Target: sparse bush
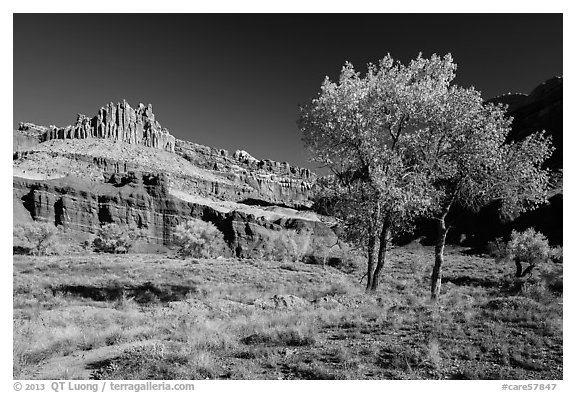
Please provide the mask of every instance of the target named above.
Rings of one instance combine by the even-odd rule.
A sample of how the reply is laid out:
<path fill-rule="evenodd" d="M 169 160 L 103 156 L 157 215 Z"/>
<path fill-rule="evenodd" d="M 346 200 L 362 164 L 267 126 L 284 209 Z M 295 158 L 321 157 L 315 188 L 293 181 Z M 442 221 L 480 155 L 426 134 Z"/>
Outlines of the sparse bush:
<path fill-rule="evenodd" d="M 134 244 L 136 240 L 144 236 L 143 231 L 133 226 L 121 226 L 115 223 L 110 223 L 101 227 L 92 243 L 95 251 L 99 252 L 119 254 L 127 253 Z"/>
<path fill-rule="evenodd" d="M 283 240 L 284 240 L 283 244 L 287 252 L 288 258 L 291 258 L 295 261 L 301 261 L 304 255 L 310 247 L 311 238 L 312 238 L 311 234 L 307 232 L 301 232 L 299 233 L 295 231 L 289 230 L 281 235 Z"/>
<path fill-rule="evenodd" d="M 520 278 L 530 274 L 537 265 L 547 262 L 551 255 L 551 250 L 549 246 L 547 238 L 543 234 L 536 232 L 532 227 L 523 232 L 512 231 L 511 238 L 507 245 L 507 258 L 515 263 L 516 267 L 516 277 Z M 524 270 L 522 263 L 529 264 Z"/>
<path fill-rule="evenodd" d="M 57 245 L 57 237 L 58 229 L 52 224 L 40 222 L 34 222 L 32 223 L 15 225 L 13 229 L 13 252 L 17 253 L 37 256 L 42 255 L 58 254 Z"/>
<path fill-rule="evenodd" d="M 217 257 L 222 255 L 225 251 L 227 247 L 224 240 L 223 234 L 211 223 L 196 219 L 192 219 L 180 224 L 175 228 L 174 235 L 175 244 L 179 246 L 178 254 L 182 257 L 204 258 Z"/>
<path fill-rule="evenodd" d="M 555 246 L 557 247 L 553 247 L 550 252 L 550 257 L 553 262 L 558 263 L 563 263 L 563 247 L 561 246 Z"/>
<path fill-rule="evenodd" d="M 81 247 L 83 251 L 89 251 L 93 250 L 93 239 L 88 239 L 86 240 L 85 240 L 80 243 L 80 247 Z"/>

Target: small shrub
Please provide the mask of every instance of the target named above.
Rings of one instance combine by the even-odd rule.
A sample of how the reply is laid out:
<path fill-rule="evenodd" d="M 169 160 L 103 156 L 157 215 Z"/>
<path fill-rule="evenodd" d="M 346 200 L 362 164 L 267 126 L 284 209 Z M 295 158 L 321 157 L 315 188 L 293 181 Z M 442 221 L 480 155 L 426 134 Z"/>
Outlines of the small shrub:
<path fill-rule="evenodd" d="M 127 253 L 134 244 L 136 240 L 144 236 L 143 231 L 133 226 L 121 226 L 114 223 L 110 223 L 101 227 L 92 243 L 95 251 L 100 252 L 119 254 Z"/>
<path fill-rule="evenodd" d="M 563 263 L 563 247 L 561 246 L 557 246 L 553 248 L 552 248 L 550 252 L 550 256 L 551 260 L 555 263 Z"/>
<path fill-rule="evenodd" d="M 257 256 L 263 259 L 284 262 L 289 261 L 293 262 L 302 261 L 310 245 L 311 234 L 305 232 L 299 233 L 293 230 L 284 230 L 286 231 L 273 232 L 269 234 L 262 234 L 262 240 L 253 248 Z"/>
<path fill-rule="evenodd" d="M 52 224 L 40 222 L 34 222 L 32 223 L 15 225 L 13 229 L 13 252 L 16 253 L 31 255 L 43 255 L 58 254 L 57 245 L 57 239 L 58 229 Z"/>
<path fill-rule="evenodd" d="M 511 240 L 508 242 L 506 250 L 508 259 L 514 262 L 516 266 L 516 278 L 524 277 L 532 272 L 537 265 L 547 262 L 550 257 L 550 249 L 547 238 L 543 234 L 536 232 L 532 227 L 523 232 L 512 231 Z M 522 263 L 529 264 L 524 270 Z"/>
<path fill-rule="evenodd" d="M 217 257 L 222 255 L 225 251 L 227 247 L 224 240 L 223 234 L 211 223 L 196 219 L 192 219 L 180 224 L 175 228 L 174 235 L 174 243 L 179 246 L 178 254 L 182 257 L 204 258 Z"/>
<path fill-rule="evenodd" d="M 294 261 L 302 261 L 304 255 L 310 246 L 311 236 L 308 232 L 303 232 L 299 233 L 290 229 L 285 232 L 281 233 L 282 245 L 285 250 L 285 254 L 288 259 L 292 259 Z"/>
<path fill-rule="evenodd" d="M 85 240 L 80 243 L 80 246 L 83 251 L 92 251 L 94 247 L 93 246 L 93 239 L 87 239 L 89 240 Z"/>

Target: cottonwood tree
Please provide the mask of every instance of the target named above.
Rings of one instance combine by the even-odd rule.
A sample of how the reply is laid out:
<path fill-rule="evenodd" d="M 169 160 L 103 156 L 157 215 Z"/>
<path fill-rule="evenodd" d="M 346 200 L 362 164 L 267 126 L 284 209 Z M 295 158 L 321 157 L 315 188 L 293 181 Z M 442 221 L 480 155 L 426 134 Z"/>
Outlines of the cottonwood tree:
<path fill-rule="evenodd" d="M 418 168 L 427 179 L 434 196 L 433 215 L 437 222 L 437 237 L 435 249 L 435 261 L 431 279 L 431 298 L 436 299 L 440 292 L 446 235 L 449 229 L 446 218 L 455 205 L 477 212 L 484 206 L 494 202 L 498 203 L 502 218 L 513 218 L 519 214 L 546 202 L 549 188 L 549 172 L 541 166 L 553 151 L 550 138 L 545 138 L 543 133 L 533 134 L 519 142 L 506 143 L 506 139 L 511 129 L 511 119 L 505 116 L 505 107 L 484 102 L 479 92 L 471 88 L 452 86 L 445 95 L 436 100 L 436 106 L 421 113 L 423 124 L 410 135 L 409 148 L 413 167 Z"/>
<path fill-rule="evenodd" d="M 368 254 L 367 289 L 373 290 L 377 288 L 390 240 L 395 234 L 408 228 L 415 218 L 426 213 L 432 202 L 431 195 L 426 188 L 427 172 L 412 167 L 412 162 L 404 158 L 409 151 L 405 142 L 406 138 L 422 121 L 420 113 L 429 113 L 438 99 L 446 94 L 449 82 L 453 77 L 455 67 L 450 56 L 441 57 L 434 55 L 429 59 L 419 57 L 406 65 L 396 62 L 388 55 L 376 65 L 370 64 L 364 77 L 349 63 L 345 63 L 337 83 L 326 78 L 317 97 L 300 109 L 299 127 L 303 135 L 303 141 L 312 154 L 312 160 L 328 168 L 332 174 L 330 180 L 321 184 L 332 200 L 333 212 L 343 220 L 350 236 L 358 238 L 356 244 L 362 244 Z"/>
<path fill-rule="evenodd" d="M 373 283 L 373 278 L 376 255 L 376 247 L 378 243 L 377 233 L 381 220 L 380 206 L 375 198 L 375 194 L 371 186 L 361 181 L 348 179 L 344 176 L 338 177 L 332 174 L 319 179 L 314 186 L 316 206 L 322 205 L 321 210 L 324 213 L 340 219 L 340 227 L 337 234 L 340 239 L 366 252 L 367 256 L 367 271 L 363 278 L 367 278 L 366 290 L 371 290 Z"/>

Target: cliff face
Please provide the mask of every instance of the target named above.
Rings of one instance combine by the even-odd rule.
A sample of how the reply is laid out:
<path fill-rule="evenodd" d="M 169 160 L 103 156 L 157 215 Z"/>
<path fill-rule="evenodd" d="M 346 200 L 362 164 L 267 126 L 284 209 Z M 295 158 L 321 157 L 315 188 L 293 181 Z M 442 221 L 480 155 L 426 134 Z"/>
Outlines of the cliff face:
<path fill-rule="evenodd" d="M 142 171 L 156 173 L 164 173 L 168 176 L 170 187 L 192 194 L 228 201 L 263 204 L 277 204 L 289 206 L 310 206 L 311 191 L 315 176 L 310 170 L 268 160 L 257 160 L 245 151 L 239 150 L 232 154 L 225 150 L 212 148 L 181 140 L 177 140 L 157 123 L 151 105 L 132 108 L 125 101 L 117 104 L 111 103 L 101 108 L 96 116 L 91 119 L 79 114 L 75 124 L 63 128 L 39 126 L 31 123 L 20 123 L 19 130 L 14 131 L 14 173 L 20 177 L 47 178 L 69 175 L 87 178 L 94 181 L 103 179 L 104 173 L 115 172 Z"/>
<path fill-rule="evenodd" d="M 226 164 L 215 162 L 201 166 L 195 165 L 190 161 L 191 157 L 184 158 L 167 152 L 142 148 L 127 148 L 126 145 L 104 141 L 94 144 L 82 139 L 61 144 L 50 142 L 30 146 L 26 149 L 16 151 L 13 156 L 15 176 L 30 177 L 52 178 L 72 175 L 95 181 L 102 181 L 106 173 L 138 171 L 160 172 L 167 175 L 170 188 L 191 194 L 226 201 L 240 202 L 252 204 L 277 204 L 289 206 L 309 205 L 313 176 L 307 177 L 307 181 L 291 173 L 264 169 L 250 170 L 231 158 Z M 217 166 L 219 169 L 203 169 Z"/>
<path fill-rule="evenodd" d="M 132 108 L 125 100 L 121 103 L 110 103 L 99 110 L 96 116 L 89 118 L 82 114 L 78 115 L 75 124 L 60 128 L 53 126 L 48 127 L 39 126 L 29 123 L 20 123 L 19 131 L 38 131 L 40 142 L 55 139 L 70 139 L 103 138 L 110 139 L 131 144 L 137 144 L 174 152 L 175 138 L 155 120 L 151 105 L 145 106 L 141 104 L 136 108 Z"/>
<path fill-rule="evenodd" d="M 237 211 L 224 212 L 202 204 L 188 202 L 170 195 L 168 191 L 168 178 L 164 175 L 134 172 L 108 174 L 104 183 L 90 182 L 73 177 L 50 180 L 33 180 L 14 177 L 13 186 L 14 210 L 21 222 L 30 219 L 44 221 L 72 230 L 94 233 L 104 224 L 113 222 L 123 225 L 134 225 L 145 230 L 148 238 L 153 243 L 169 245 L 173 242 L 173 231 L 178 224 L 191 218 L 212 222 L 223 234 L 232 254 L 238 257 L 259 257 L 260 247 L 276 236 L 281 231 L 291 229 L 310 239 L 307 245 L 308 255 L 314 256 L 314 244 L 334 244 L 336 237 L 333 231 L 322 222 L 293 218 L 279 218 L 272 220 Z"/>
<path fill-rule="evenodd" d="M 176 140 L 175 152 L 195 166 L 218 173 L 231 179 L 238 183 L 247 185 L 250 189 L 257 190 L 257 193 L 249 193 L 243 192 L 236 195 L 228 195 L 227 199 L 240 201 L 253 199 L 276 204 L 296 205 L 300 204 L 307 205 L 312 195 L 311 188 L 317 176 L 308 169 L 296 167 L 284 162 L 278 162 L 270 160 L 260 160 L 256 159 L 244 151 L 238 150 L 232 154 L 223 149 L 217 149 L 181 140 Z M 226 187 L 222 187 L 222 191 L 226 192 Z"/>
<path fill-rule="evenodd" d="M 104 224 L 113 222 L 123 225 L 135 225 L 144 230 L 150 242 L 167 245 L 173 243 L 173 230 L 178 224 L 191 218 L 212 222 L 223 233 L 231 254 L 240 257 L 256 257 L 279 237 L 283 237 L 288 230 L 313 249 L 315 244 L 335 244 L 335 233 L 313 213 L 293 210 L 311 204 L 311 189 L 316 177 L 310 170 L 268 160 L 258 160 L 241 149 L 233 153 L 176 139 L 157 123 L 151 105 L 132 108 L 125 101 L 118 104 L 111 103 L 101 108 L 93 119 L 80 114 L 74 124 L 63 128 L 40 126 L 23 122 L 14 134 L 13 165 L 14 223 L 40 220 L 75 231 L 94 233 Z"/>

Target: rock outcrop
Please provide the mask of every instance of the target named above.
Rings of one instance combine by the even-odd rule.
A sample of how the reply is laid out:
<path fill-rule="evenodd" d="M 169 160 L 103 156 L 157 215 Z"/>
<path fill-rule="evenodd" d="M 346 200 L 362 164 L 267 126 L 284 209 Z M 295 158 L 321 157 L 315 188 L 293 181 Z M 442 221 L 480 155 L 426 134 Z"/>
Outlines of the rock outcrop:
<path fill-rule="evenodd" d="M 212 171 L 231 179 L 238 183 L 247 185 L 249 189 L 258 191 L 249 195 L 245 192 L 235 195 L 225 197 L 231 200 L 244 201 L 251 199 L 266 203 L 283 204 L 291 206 L 304 205 L 310 205 L 312 194 L 312 187 L 316 179 L 316 175 L 308 169 L 292 166 L 286 162 L 279 162 L 267 159 L 263 160 L 256 159 L 243 150 L 238 150 L 232 154 L 224 149 L 217 149 L 177 139 L 175 146 L 175 152 L 195 166 Z M 224 191 L 227 187 L 220 187 Z"/>
<path fill-rule="evenodd" d="M 151 106 L 140 105 L 133 109 L 125 101 L 118 104 L 111 103 L 99 110 L 93 119 L 79 114 L 75 124 L 63 128 L 38 126 L 30 123 L 21 123 L 18 131 L 14 131 L 14 223 L 40 220 L 75 231 L 95 233 L 106 223 L 137 226 L 144 229 L 149 241 L 156 244 L 171 245 L 173 241 L 173 230 L 181 222 L 194 218 L 212 222 L 223 234 L 232 255 L 243 258 L 269 256 L 271 245 L 285 241 L 285 235 L 291 235 L 290 244 L 298 242 L 312 253 L 307 260 L 320 260 L 326 256 L 314 256 L 313 252 L 323 243 L 332 246 L 337 241 L 334 232 L 315 215 L 293 210 L 311 206 L 312 186 L 317 176 L 309 170 L 270 160 L 258 160 L 242 149 L 233 153 L 176 139 L 156 122 Z"/>
<path fill-rule="evenodd" d="M 76 141 L 54 146 L 44 143 L 14 152 L 13 159 L 15 174 L 28 178 L 33 172 L 39 175 L 35 177 L 59 177 L 68 174 L 95 181 L 102 180 L 107 172 L 149 171 L 166 173 L 171 188 L 187 193 L 224 201 L 242 202 L 249 204 L 276 204 L 294 207 L 310 205 L 312 183 L 292 174 L 280 171 L 280 167 L 272 166 L 268 169 L 248 169 L 230 162 L 219 164 L 219 170 L 204 169 L 179 156 L 165 152 L 112 143 L 100 140 L 95 149 L 82 141 Z"/>
<path fill-rule="evenodd" d="M 95 117 L 91 118 L 79 114 L 75 124 L 63 128 L 39 126 L 31 123 L 20 123 L 19 130 L 14 131 L 14 162 L 15 174 L 25 177 L 34 172 L 36 177 L 55 177 L 59 174 L 70 174 L 95 180 L 102 177 L 102 173 L 111 171 L 122 172 L 134 171 L 163 172 L 169 176 L 170 184 L 181 191 L 220 200 L 258 204 L 278 204 L 294 207 L 311 205 L 312 187 L 316 177 L 310 170 L 270 160 L 258 160 L 242 149 L 232 153 L 222 149 L 217 149 L 173 138 L 157 121 L 150 106 L 140 105 L 134 109 L 124 101 L 118 104 L 111 103 L 100 109 Z M 147 150 L 141 146 L 154 148 L 154 152 Z"/>
<path fill-rule="evenodd" d="M 170 195 L 168 191 L 168 178 L 164 175 L 134 172 L 127 173 L 108 173 L 104 183 L 86 181 L 72 176 L 50 180 L 34 180 L 14 177 L 13 190 L 15 217 L 24 222 L 30 219 L 52 223 L 70 230 L 94 233 L 104 224 L 113 222 L 123 225 L 133 225 L 144 229 L 150 242 L 158 244 L 170 245 L 173 241 L 173 230 L 178 224 L 191 218 L 195 218 L 211 222 L 222 232 L 232 255 L 244 258 L 261 256 L 260 246 L 268 242 L 284 230 L 289 230 L 308 238 L 309 242 L 305 246 L 313 257 L 314 244 L 334 245 L 336 237 L 333 231 L 323 222 L 289 218 L 280 218 L 273 221 L 238 211 L 223 212 L 206 205 L 188 202 Z"/>
<path fill-rule="evenodd" d="M 145 106 L 141 104 L 134 109 L 125 101 L 116 104 L 111 103 L 101 108 L 93 119 L 79 113 L 75 124 L 64 127 L 51 126 L 47 127 L 39 126 L 29 123 L 20 123 L 19 131 L 38 131 L 40 142 L 55 139 L 74 139 L 97 138 L 106 138 L 130 144 L 138 144 L 167 151 L 174 152 L 175 138 L 155 120 L 151 105 Z"/>

